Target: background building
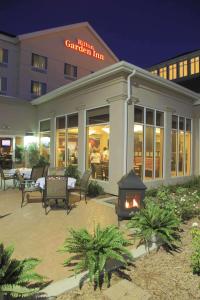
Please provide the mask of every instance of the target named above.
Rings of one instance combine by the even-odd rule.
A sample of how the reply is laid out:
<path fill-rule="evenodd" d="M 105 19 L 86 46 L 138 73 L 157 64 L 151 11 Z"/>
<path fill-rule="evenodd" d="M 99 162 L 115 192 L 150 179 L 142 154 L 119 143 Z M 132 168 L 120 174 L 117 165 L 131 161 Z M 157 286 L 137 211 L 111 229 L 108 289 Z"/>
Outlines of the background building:
<path fill-rule="evenodd" d="M 0 95 L 4 95 L 14 97 L 23 100 L 31 100 L 47 93 L 48 92 L 107 66 L 117 62 L 117 58 L 101 38 L 87 22 L 75 24 L 16 36 L 0 32 Z"/>
<path fill-rule="evenodd" d="M 198 93 L 200 93 L 200 50 L 184 53 L 155 65 L 148 69 L 151 73 L 172 81 L 185 87 Z"/>

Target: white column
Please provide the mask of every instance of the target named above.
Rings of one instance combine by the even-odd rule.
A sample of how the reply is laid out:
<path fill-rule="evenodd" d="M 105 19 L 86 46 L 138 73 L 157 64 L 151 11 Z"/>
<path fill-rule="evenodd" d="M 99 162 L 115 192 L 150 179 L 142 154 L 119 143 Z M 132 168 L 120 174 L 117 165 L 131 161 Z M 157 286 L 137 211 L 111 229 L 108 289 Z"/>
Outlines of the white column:
<path fill-rule="evenodd" d="M 86 112 L 84 109 L 80 109 L 78 112 L 78 168 L 81 173 L 83 173 L 85 170 L 86 149 L 86 119 L 85 121 Z"/>

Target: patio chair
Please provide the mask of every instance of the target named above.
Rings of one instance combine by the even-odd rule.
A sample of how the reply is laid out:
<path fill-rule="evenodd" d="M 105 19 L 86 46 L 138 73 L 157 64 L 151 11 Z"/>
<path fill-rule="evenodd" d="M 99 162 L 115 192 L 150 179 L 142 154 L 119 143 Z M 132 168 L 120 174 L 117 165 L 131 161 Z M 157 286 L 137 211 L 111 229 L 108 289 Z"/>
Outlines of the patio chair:
<path fill-rule="evenodd" d="M 46 164 L 43 169 L 43 176 L 41 177 L 46 177 L 48 174 L 49 165 L 47 164 Z"/>
<path fill-rule="evenodd" d="M 42 192 L 42 191 L 39 186 L 36 186 L 34 182 L 31 180 L 25 180 L 22 175 L 18 172 L 16 172 L 16 176 L 19 183 L 19 191 L 20 189 L 22 193 L 22 197 L 21 206 L 22 208 L 24 203 L 25 197 L 25 195 L 29 193 L 39 191 L 41 194 Z M 27 185 L 28 183 L 28 187 Z"/>
<path fill-rule="evenodd" d="M 15 175 L 6 175 L 1 167 L 0 168 L 1 182 L 1 189 L 3 185 L 4 182 L 4 192 L 5 190 L 5 184 L 7 180 L 13 180 L 13 186 L 15 186 Z"/>
<path fill-rule="evenodd" d="M 27 180 L 27 182 L 30 181 L 28 182 L 32 181 L 36 182 L 37 179 L 43 177 L 44 169 L 44 167 L 33 166 L 32 169 L 30 178 L 24 178 L 26 182 Z"/>
<path fill-rule="evenodd" d="M 63 176 L 56 176 L 51 175 L 53 176 L 46 176 L 45 179 L 45 188 L 43 198 L 43 202 L 45 210 L 45 214 L 47 215 L 47 207 L 50 206 L 50 200 L 52 200 L 52 199 L 56 201 L 56 204 L 58 204 L 58 200 L 63 200 L 63 201 L 65 204 L 67 212 L 68 213 L 70 209 L 69 202 L 68 190 L 67 185 L 67 177 Z"/>
<path fill-rule="evenodd" d="M 83 193 L 85 197 L 85 201 L 87 205 L 87 197 L 86 199 L 87 194 L 89 179 L 91 175 L 91 170 L 86 170 L 88 171 L 85 171 L 82 177 L 81 177 L 79 185 L 75 186 L 75 188 L 71 188 L 70 187 L 69 192 L 78 191 L 80 192 L 80 202 L 82 197 L 82 193 Z"/>

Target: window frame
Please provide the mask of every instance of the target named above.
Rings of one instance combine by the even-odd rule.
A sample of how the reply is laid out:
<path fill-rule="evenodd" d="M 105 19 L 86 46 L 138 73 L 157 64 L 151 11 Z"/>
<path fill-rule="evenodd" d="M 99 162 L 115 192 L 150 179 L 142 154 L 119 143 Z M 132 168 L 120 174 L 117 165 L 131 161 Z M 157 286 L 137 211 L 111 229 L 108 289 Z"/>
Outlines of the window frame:
<path fill-rule="evenodd" d="M 0 76 L 0 95 L 6 95 L 8 90 L 8 78 L 4 76 Z M 4 84 L 6 88 L 4 89 L 2 89 L 2 85 L 4 85 L 2 83 L 4 79 Z"/>
<path fill-rule="evenodd" d="M 77 80 L 78 76 L 78 66 L 70 64 L 70 63 L 65 62 L 64 65 L 64 77 L 67 79 L 73 80 Z M 67 74 L 67 66 L 71 67 L 70 68 L 70 74 Z"/>
<path fill-rule="evenodd" d="M 0 46 L 0 50 L 2 50 L 2 61 L 0 61 L 0 66 L 5 66 L 5 68 L 8 64 L 8 49 L 1 47 Z"/>
<path fill-rule="evenodd" d="M 36 98 L 40 97 L 46 94 L 47 92 L 47 83 L 45 82 L 43 82 L 35 80 L 31 80 L 31 89 L 30 94 L 31 92 L 31 98 L 35 99 Z M 34 84 L 38 84 L 38 90 L 40 85 L 41 87 L 41 94 L 37 94 L 33 92 L 33 88 Z M 42 92 L 43 88 L 44 86 L 45 88 L 45 93 Z"/>
<path fill-rule="evenodd" d="M 173 128 L 171 123 L 171 139 L 172 137 L 172 131 L 176 132 L 177 135 L 176 140 L 176 163 L 176 175 L 172 176 L 171 163 L 170 166 L 170 177 L 173 178 L 191 176 L 193 172 L 193 168 L 192 164 L 193 160 L 193 146 L 192 142 L 193 136 L 193 120 L 191 117 L 187 117 L 176 114 L 172 114 L 172 116 L 176 116 L 178 118 L 177 125 L 177 129 Z M 179 137 L 180 131 L 183 131 L 184 133 L 184 151 L 183 158 L 184 156 L 183 167 L 183 175 L 179 175 L 179 149 L 180 135 Z M 190 132 L 191 134 L 191 146 L 190 153 L 191 151 L 190 162 L 190 173 L 188 176 L 186 173 L 186 132 Z M 189 131 L 186 130 L 186 124 L 188 118 L 191 122 L 191 130 Z M 180 130 L 180 121 L 179 123 L 180 118 L 184 118 L 184 129 L 182 130 Z"/>
<path fill-rule="evenodd" d="M 48 57 L 46 57 L 46 56 L 35 53 L 32 53 L 31 58 L 31 66 L 33 71 L 35 71 L 43 73 L 47 73 L 48 65 Z M 34 56 L 37 56 L 39 60 L 39 58 L 40 58 L 44 59 L 44 68 L 43 68 L 39 66 L 34 66 Z"/>
<path fill-rule="evenodd" d="M 142 180 L 147 181 L 159 180 L 163 180 L 165 176 L 165 120 L 166 116 L 164 111 L 159 109 L 156 109 L 151 107 L 139 105 L 137 103 L 136 107 L 140 107 L 143 108 L 144 117 L 143 119 L 143 123 L 135 122 L 135 119 L 134 121 L 134 125 L 142 125 L 143 127 L 143 156 L 142 160 L 143 164 L 142 176 Z M 153 132 L 153 175 L 151 179 L 146 179 L 145 176 L 145 170 L 146 164 L 145 160 L 146 156 L 146 127 L 150 127 L 154 129 Z M 160 128 L 163 129 L 163 150 L 162 169 L 162 177 L 155 177 L 156 169 L 156 128 Z M 153 110 L 154 114 L 154 124 L 152 125 L 146 123 L 146 110 L 149 110 L 147 109 Z M 157 126 L 156 123 L 156 112 L 160 112 L 163 113 L 163 126 Z M 135 134 L 133 128 L 133 139 Z M 134 152 L 133 154 L 133 159 L 134 157 Z M 133 167 L 134 169 L 134 164 Z"/>

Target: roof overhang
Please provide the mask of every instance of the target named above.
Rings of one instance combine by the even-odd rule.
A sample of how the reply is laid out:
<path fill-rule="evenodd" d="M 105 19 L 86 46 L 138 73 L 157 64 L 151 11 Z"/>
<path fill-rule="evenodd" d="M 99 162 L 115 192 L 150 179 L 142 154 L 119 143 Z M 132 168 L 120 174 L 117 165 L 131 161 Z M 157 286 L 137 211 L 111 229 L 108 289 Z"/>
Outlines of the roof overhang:
<path fill-rule="evenodd" d="M 135 76 L 146 80 L 156 85 L 177 93 L 182 96 L 187 97 L 190 102 L 200 101 L 200 95 L 190 90 L 168 80 L 162 78 L 158 76 L 154 75 L 147 71 L 143 69 L 131 64 L 123 61 L 117 63 L 100 70 L 92 74 L 86 76 L 69 84 L 62 86 L 57 89 L 50 92 L 32 101 L 31 100 L 32 105 L 39 105 L 45 103 L 63 95 L 74 91 L 78 89 L 86 87 L 89 85 L 94 84 L 103 79 L 122 73 L 129 75 L 134 70 L 136 71 Z"/>

